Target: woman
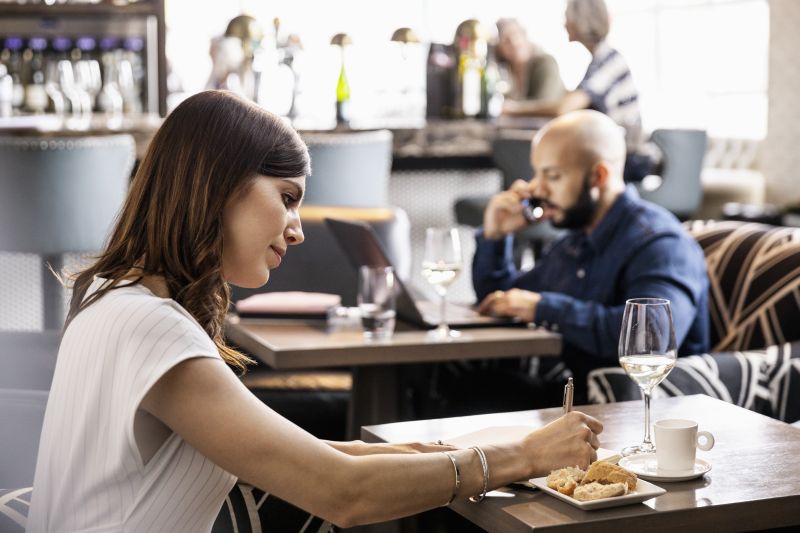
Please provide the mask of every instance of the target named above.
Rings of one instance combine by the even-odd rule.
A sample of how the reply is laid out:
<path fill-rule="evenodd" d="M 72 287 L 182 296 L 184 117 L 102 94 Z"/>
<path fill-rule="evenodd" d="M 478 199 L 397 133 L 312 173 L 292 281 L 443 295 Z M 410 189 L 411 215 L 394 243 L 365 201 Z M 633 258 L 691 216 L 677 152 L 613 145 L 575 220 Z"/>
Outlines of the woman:
<path fill-rule="evenodd" d="M 29 531 L 208 531 L 237 477 L 341 526 L 385 520 L 418 512 L 565 465 L 588 464 L 595 456 L 601 423 L 581 413 L 569 414 L 520 440 L 479 450 L 430 445 L 390 446 L 322 442 L 273 412 L 244 387 L 229 366 L 242 371 L 250 360 L 224 343 L 222 325 L 229 302 L 229 284 L 253 288 L 265 284 L 289 247 L 304 241 L 298 213 L 309 168 L 307 149 L 297 134 L 278 118 L 228 92 L 208 91 L 188 98 L 172 112 L 154 138 L 141 165 L 107 247 L 95 264 L 77 276 L 43 428 L 29 520 Z"/>
<path fill-rule="evenodd" d="M 552 100 L 560 98 L 565 94 L 566 90 L 560 75 L 559 68 L 554 58 L 543 51 L 540 47 L 528 41 L 525 29 L 516 18 L 501 18 L 496 24 L 498 31 L 498 41 L 496 52 L 497 60 L 508 67 L 511 78 L 511 87 L 507 97 L 514 101 L 541 100 Z"/>

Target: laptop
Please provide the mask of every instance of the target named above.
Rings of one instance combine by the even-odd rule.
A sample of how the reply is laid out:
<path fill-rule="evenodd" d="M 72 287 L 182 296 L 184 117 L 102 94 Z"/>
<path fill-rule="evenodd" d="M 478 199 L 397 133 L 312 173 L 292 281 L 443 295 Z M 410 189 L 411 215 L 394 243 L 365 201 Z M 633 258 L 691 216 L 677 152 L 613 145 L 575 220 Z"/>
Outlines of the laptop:
<path fill-rule="evenodd" d="M 363 222 L 326 218 L 324 222 L 341 247 L 349 261 L 357 269 L 362 266 L 384 267 L 393 266 L 387 256 L 374 229 L 368 224 Z M 396 277 L 398 288 L 396 303 L 396 311 L 399 319 L 426 329 L 431 329 L 438 326 L 440 318 L 440 302 L 415 298 L 398 277 Z M 522 324 L 518 321 L 507 317 L 494 317 L 482 315 L 469 306 L 448 302 L 445 311 L 445 321 L 450 326 L 458 328 L 480 327 Z"/>

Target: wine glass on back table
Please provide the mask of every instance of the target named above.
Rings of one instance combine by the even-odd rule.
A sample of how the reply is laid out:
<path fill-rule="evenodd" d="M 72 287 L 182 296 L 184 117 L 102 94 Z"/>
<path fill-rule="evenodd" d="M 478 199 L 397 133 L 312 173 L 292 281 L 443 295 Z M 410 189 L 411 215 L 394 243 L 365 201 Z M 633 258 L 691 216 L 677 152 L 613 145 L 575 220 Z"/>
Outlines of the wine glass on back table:
<path fill-rule="evenodd" d="M 622 455 L 656 452 L 651 439 L 650 422 L 650 398 L 652 391 L 669 373 L 675 365 L 676 357 L 676 344 L 670 304 L 669 300 L 656 298 L 638 298 L 627 300 L 625 307 L 619 343 L 619 362 L 630 378 L 642 389 L 645 409 L 645 429 L 643 442 L 639 445 L 626 447 L 622 451 Z"/>
<path fill-rule="evenodd" d="M 456 280 L 462 269 L 461 249 L 458 231 L 454 228 L 427 228 L 424 254 L 422 264 L 422 275 L 434 288 L 441 299 L 440 316 L 439 324 L 433 334 L 438 338 L 443 338 L 457 337 L 460 333 L 449 328 L 446 321 L 446 298 L 448 287 Z"/>

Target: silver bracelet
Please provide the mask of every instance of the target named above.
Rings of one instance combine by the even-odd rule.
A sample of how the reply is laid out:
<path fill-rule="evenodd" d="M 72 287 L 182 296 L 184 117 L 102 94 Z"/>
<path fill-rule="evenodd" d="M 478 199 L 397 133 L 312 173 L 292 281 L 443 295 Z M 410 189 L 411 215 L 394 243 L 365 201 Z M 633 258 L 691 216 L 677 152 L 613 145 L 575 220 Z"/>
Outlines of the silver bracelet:
<path fill-rule="evenodd" d="M 445 451 L 441 453 L 443 453 L 449 458 L 452 463 L 454 469 L 455 479 L 454 487 L 450 498 L 444 506 L 449 506 L 453 502 L 456 497 L 461 484 L 460 472 L 454 455 L 451 452 Z"/>
<path fill-rule="evenodd" d="M 477 503 L 481 501 L 485 498 L 488 489 L 489 475 L 488 463 L 484 451 L 478 446 L 473 446 L 469 449 L 475 450 L 481 463 L 483 474 L 483 488 L 481 493 L 477 496 L 473 496 L 469 498 L 470 502 Z"/>

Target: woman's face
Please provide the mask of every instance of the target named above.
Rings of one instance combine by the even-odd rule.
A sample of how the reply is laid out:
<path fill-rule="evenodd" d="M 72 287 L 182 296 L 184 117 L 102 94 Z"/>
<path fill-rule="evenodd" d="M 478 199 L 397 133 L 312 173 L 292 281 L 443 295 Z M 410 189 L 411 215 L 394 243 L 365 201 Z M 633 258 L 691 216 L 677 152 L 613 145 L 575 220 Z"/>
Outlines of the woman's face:
<path fill-rule="evenodd" d="M 224 279 L 230 284 L 245 288 L 256 288 L 265 284 L 269 278 L 270 271 L 279 266 L 288 246 L 302 243 L 304 239 L 298 211 L 305 188 L 305 177 L 295 178 L 281 178 L 258 176 L 247 189 L 228 200 L 223 213 L 223 237 L 222 270 Z"/>

